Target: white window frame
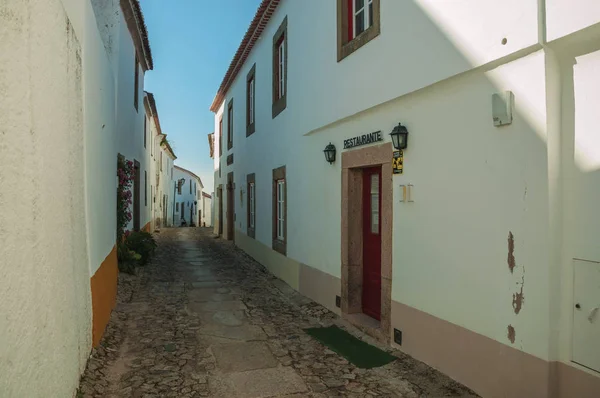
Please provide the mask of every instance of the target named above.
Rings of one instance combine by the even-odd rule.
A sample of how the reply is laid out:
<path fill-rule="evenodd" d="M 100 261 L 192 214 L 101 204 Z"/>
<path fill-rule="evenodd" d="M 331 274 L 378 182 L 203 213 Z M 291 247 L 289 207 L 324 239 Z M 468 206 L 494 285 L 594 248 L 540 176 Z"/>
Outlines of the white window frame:
<path fill-rule="evenodd" d="M 357 10 L 356 5 L 357 0 L 352 1 L 353 8 L 352 12 L 353 18 L 353 38 L 355 38 L 362 33 L 372 26 L 369 24 L 370 18 L 370 6 L 373 2 L 373 0 L 363 0 L 363 7 Z M 356 18 L 362 11 L 363 15 L 363 27 L 364 27 L 362 32 L 357 33 L 357 29 Z"/>
<path fill-rule="evenodd" d="M 279 70 L 278 77 L 278 99 L 284 98 L 285 94 L 285 40 L 288 39 L 284 36 L 279 45 L 277 50 L 278 52 L 278 66 Z"/>
<path fill-rule="evenodd" d="M 249 199 L 250 213 L 250 228 L 254 229 L 255 227 L 255 183 L 251 182 L 249 187 L 250 201 Z"/>
<path fill-rule="evenodd" d="M 285 183 L 285 179 L 277 180 L 277 193 L 276 197 L 277 203 L 277 239 L 283 242 L 285 241 Z"/>

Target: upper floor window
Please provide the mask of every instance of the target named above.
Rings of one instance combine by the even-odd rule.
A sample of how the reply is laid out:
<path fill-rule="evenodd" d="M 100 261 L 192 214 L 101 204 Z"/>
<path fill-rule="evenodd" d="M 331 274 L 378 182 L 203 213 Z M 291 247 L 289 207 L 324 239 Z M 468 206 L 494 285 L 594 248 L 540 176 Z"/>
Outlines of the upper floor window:
<path fill-rule="evenodd" d="M 164 170 L 163 169 L 163 156 L 162 156 L 163 154 L 161 150 L 160 155 L 160 171 Z"/>
<path fill-rule="evenodd" d="M 192 188 L 193 184 L 191 179 L 190 178 L 189 194 L 192 194 Z"/>
<path fill-rule="evenodd" d="M 282 23 L 273 37 L 273 94 L 272 117 L 274 118 L 286 108 L 287 102 L 287 65 L 288 51 L 287 28 L 287 17 L 285 17 Z"/>
<path fill-rule="evenodd" d="M 338 62 L 354 52 L 380 34 L 380 0 L 338 0 L 337 27 L 338 25 Z"/>
<path fill-rule="evenodd" d="M 145 117 L 144 120 L 144 139 L 143 144 L 144 142 L 144 148 L 148 147 L 147 146 L 147 117 Z"/>
<path fill-rule="evenodd" d="M 247 76 L 247 80 L 246 111 L 246 136 L 251 135 L 255 130 L 255 70 L 256 64 L 254 64 L 249 72 Z"/>
<path fill-rule="evenodd" d="M 223 131 L 223 120 L 222 115 L 219 120 L 219 156 L 223 155 L 222 154 L 222 145 L 223 139 L 222 141 Z"/>
<path fill-rule="evenodd" d="M 136 53 L 135 57 L 135 61 L 134 64 L 135 68 L 134 77 L 134 106 L 137 112 L 138 111 L 139 93 L 139 63 L 138 58 Z"/>
<path fill-rule="evenodd" d="M 227 114 L 228 132 L 228 137 L 227 135 L 228 143 L 228 149 L 231 149 L 233 146 L 233 100 L 232 98 L 228 104 Z"/>

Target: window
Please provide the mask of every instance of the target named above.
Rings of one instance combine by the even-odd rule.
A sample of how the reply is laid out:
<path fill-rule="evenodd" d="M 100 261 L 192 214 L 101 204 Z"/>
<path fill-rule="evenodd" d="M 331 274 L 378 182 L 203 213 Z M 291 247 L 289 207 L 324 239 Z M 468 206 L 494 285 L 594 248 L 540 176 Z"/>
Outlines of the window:
<path fill-rule="evenodd" d="M 251 134 L 255 132 L 255 72 L 256 64 L 254 64 L 250 70 L 247 77 L 246 113 L 246 136 L 250 136 Z"/>
<path fill-rule="evenodd" d="M 221 118 L 219 120 L 219 156 L 223 155 L 222 154 L 222 145 L 223 139 L 222 141 L 223 131 L 223 120 L 222 115 Z"/>
<path fill-rule="evenodd" d="M 182 193 L 182 185 L 180 181 L 177 181 L 177 189 L 178 195 L 181 195 Z"/>
<path fill-rule="evenodd" d="M 273 249 L 281 254 L 286 255 L 287 227 L 287 217 L 286 170 L 285 165 L 281 167 L 273 170 L 273 224 L 272 228 L 273 242 Z"/>
<path fill-rule="evenodd" d="M 255 236 L 255 226 L 256 222 L 255 215 L 256 208 L 255 179 L 255 174 L 253 173 L 247 175 L 247 231 L 247 236 L 254 238 Z"/>
<path fill-rule="evenodd" d="M 231 99 L 228 104 L 227 115 L 228 130 L 227 143 L 228 150 L 232 148 L 233 146 L 233 99 Z"/>
<path fill-rule="evenodd" d="M 144 121 L 144 148 L 148 147 L 147 146 L 147 119 L 145 116 Z"/>
<path fill-rule="evenodd" d="M 379 234 L 380 229 L 379 228 L 380 223 L 379 220 L 379 183 L 379 174 L 371 174 L 371 188 L 370 192 L 371 202 L 371 233 L 375 234 Z"/>
<path fill-rule="evenodd" d="M 284 210 L 285 202 L 285 180 L 277 180 L 277 193 L 276 197 L 277 201 L 277 222 L 276 235 L 277 239 L 281 241 L 285 241 L 285 233 L 284 229 L 285 221 L 285 214 Z"/>
<path fill-rule="evenodd" d="M 164 170 L 163 169 L 163 156 L 162 156 L 163 154 L 161 150 L 160 155 L 160 171 Z"/>
<path fill-rule="evenodd" d="M 135 68 L 134 77 L 134 106 L 137 112 L 138 111 L 139 93 L 139 63 L 138 58 L 136 53 L 135 55 L 135 59 L 134 64 Z"/>
<path fill-rule="evenodd" d="M 144 197 L 145 207 L 147 207 L 147 172 L 145 169 L 144 174 Z"/>
<path fill-rule="evenodd" d="M 380 0 L 338 0 L 338 15 L 337 19 L 338 31 L 338 62 L 354 52 L 380 34 Z"/>
<path fill-rule="evenodd" d="M 179 203 L 176 203 L 176 212 L 179 212 Z"/>
<path fill-rule="evenodd" d="M 285 17 L 282 23 L 273 37 L 273 94 L 272 117 L 274 118 L 286 108 L 287 100 L 287 60 L 288 56 L 287 23 L 287 17 Z"/>
<path fill-rule="evenodd" d="M 189 188 L 189 193 L 192 194 L 192 184 L 193 186 L 192 181 L 190 178 L 189 182 L 189 186 L 190 190 Z"/>

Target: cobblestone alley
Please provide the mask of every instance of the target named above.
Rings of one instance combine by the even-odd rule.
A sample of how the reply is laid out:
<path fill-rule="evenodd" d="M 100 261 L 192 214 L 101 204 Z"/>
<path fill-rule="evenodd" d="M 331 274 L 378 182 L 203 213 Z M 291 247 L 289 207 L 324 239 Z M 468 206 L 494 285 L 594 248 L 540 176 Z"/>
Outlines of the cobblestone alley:
<path fill-rule="evenodd" d="M 383 367 L 367 370 L 357 368 L 304 333 L 302 328 L 336 324 L 361 337 L 359 332 L 348 326 L 334 314 L 296 293 L 230 243 L 212 237 L 208 229 L 183 228 L 165 230 L 156 235 L 159 247 L 153 261 L 134 276 L 121 274 L 119 281 L 118 303 L 101 344 L 93 353 L 81 382 L 78 397 L 322 397 L 338 396 L 359 397 L 474 397 L 469 390 L 429 367 L 395 351 L 399 359 Z"/>

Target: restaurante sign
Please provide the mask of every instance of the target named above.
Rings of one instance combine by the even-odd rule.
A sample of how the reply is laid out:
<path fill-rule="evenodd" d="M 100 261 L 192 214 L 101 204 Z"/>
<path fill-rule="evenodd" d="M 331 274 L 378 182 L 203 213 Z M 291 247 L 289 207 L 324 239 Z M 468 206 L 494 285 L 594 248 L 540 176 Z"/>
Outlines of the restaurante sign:
<path fill-rule="evenodd" d="M 381 131 L 371 133 L 344 140 L 344 149 L 346 149 L 354 147 L 368 144 L 380 141 L 383 141 Z"/>

